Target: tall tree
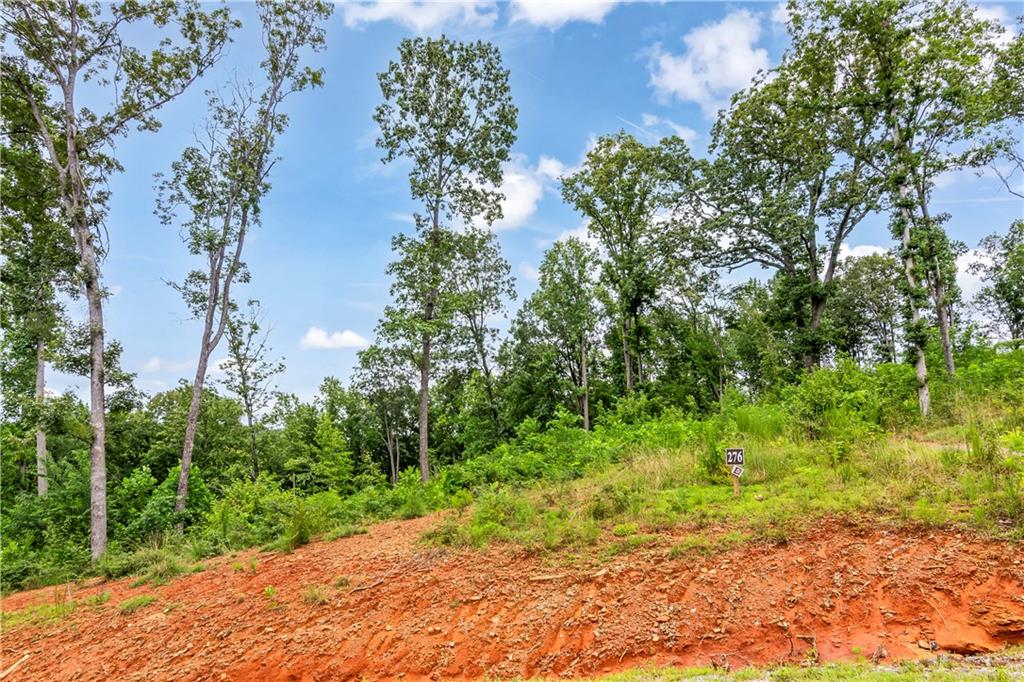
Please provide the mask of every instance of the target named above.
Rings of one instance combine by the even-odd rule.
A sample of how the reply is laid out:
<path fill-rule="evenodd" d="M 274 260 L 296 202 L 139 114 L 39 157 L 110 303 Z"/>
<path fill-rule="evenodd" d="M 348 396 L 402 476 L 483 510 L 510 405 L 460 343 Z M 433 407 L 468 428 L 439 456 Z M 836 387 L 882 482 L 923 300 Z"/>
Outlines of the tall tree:
<path fill-rule="evenodd" d="M 202 393 L 210 358 L 224 334 L 235 305 L 231 297 L 232 285 L 247 282 L 250 276 L 243 260 L 243 249 L 249 230 L 260 223 L 262 199 L 270 189 L 268 177 L 275 161 L 274 148 L 277 137 L 285 131 L 289 118 L 278 109 L 289 95 L 322 84 L 322 70 L 301 65 L 301 54 L 305 49 L 322 50 L 326 41 L 323 24 L 332 12 L 332 5 L 322 0 L 283 2 L 263 0 L 257 3 L 266 55 L 260 65 L 267 78 L 260 93 L 252 83 L 235 83 L 227 95 L 215 92 L 209 97 L 210 118 L 196 144 L 185 149 L 180 159 L 172 164 L 170 177 L 158 179 L 158 214 L 164 224 L 176 223 L 178 210 L 183 206 L 188 214 L 180 226 L 183 238 L 191 254 L 204 257 L 205 269 L 191 271 L 183 282 L 175 285 L 194 317 L 203 323 L 198 362 L 192 388 L 193 395 L 182 448 L 181 466 L 175 509 L 179 514 L 184 511 Z"/>
<path fill-rule="evenodd" d="M 668 229 L 667 201 L 668 193 L 665 157 L 659 148 L 646 146 L 624 132 L 599 138 L 578 171 L 562 179 L 562 197 L 586 217 L 588 232 L 596 238 L 607 255 L 602 265 L 603 277 L 613 297 L 614 314 L 622 350 L 625 390 L 630 393 L 643 379 L 643 341 L 642 318 L 655 298 L 677 247 L 671 241 L 673 231 Z"/>
<path fill-rule="evenodd" d="M 285 370 L 284 362 L 267 360 L 269 331 L 263 331 L 259 302 L 250 300 L 248 309 L 244 315 L 235 312 L 227 322 L 227 341 L 228 358 L 222 368 L 225 373 L 224 386 L 240 400 L 244 409 L 248 429 L 253 481 L 260 474 L 259 438 L 258 428 L 262 426 L 262 416 L 272 403 L 275 392 L 272 383 L 274 377 Z"/>
<path fill-rule="evenodd" d="M 827 46 L 840 54 L 845 97 L 839 107 L 879 118 L 862 158 L 882 177 L 889 204 L 893 236 L 900 242 L 908 295 L 908 338 L 915 351 L 919 407 L 923 416 L 929 414 L 931 403 L 925 356 L 926 320 L 921 314 L 931 293 L 937 312 L 946 308 L 945 293 L 951 285 L 942 268 L 933 265 L 948 255 L 928 250 L 939 242 L 933 232 L 942 229 L 941 220 L 930 215 L 929 206 L 935 179 L 940 173 L 976 164 L 988 157 L 976 147 L 981 134 L 1008 114 L 1003 106 L 993 106 L 993 67 L 998 61 L 997 38 L 1002 29 L 997 24 L 981 19 L 972 6 L 962 0 L 940 3 L 899 0 L 843 2 L 832 0 L 811 0 L 796 4 L 794 43 L 800 46 Z M 941 313 L 938 320 L 944 348 L 949 348 L 949 319 Z M 929 271 L 940 286 L 928 285 Z"/>
<path fill-rule="evenodd" d="M 710 263 L 716 266 L 734 268 L 754 263 L 781 273 L 790 282 L 791 303 L 805 368 L 809 370 L 818 365 L 824 344 L 821 326 L 843 244 L 877 203 L 878 178 L 860 156 L 846 151 L 863 147 L 875 122 L 873 115 L 851 114 L 835 105 L 845 88 L 834 50 L 827 46 L 799 44 L 777 68 L 734 97 L 732 106 L 715 124 L 711 149 L 717 156 L 707 167 L 702 198 L 709 204 L 707 226 L 712 231 Z"/>
<path fill-rule="evenodd" d="M 47 451 L 44 423 L 45 367 L 60 341 L 61 331 L 68 325 L 58 293 L 75 294 L 74 275 L 77 262 L 70 233 L 62 218 L 56 177 L 34 132 L 35 121 L 26 101 L 4 87 L 0 109 L 3 173 L 0 177 L 0 193 L 3 197 L 0 228 L 4 257 L 0 269 L 0 313 L 3 319 L 4 402 L 8 409 L 17 409 L 35 423 L 36 473 L 38 495 L 45 496 L 48 490 Z M 53 112 L 45 112 L 45 116 L 52 122 Z M 43 93 L 37 88 L 36 97 L 42 99 Z"/>
<path fill-rule="evenodd" d="M 422 279 L 417 283 L 401 281 L 402 272 L 394 271 L 397 286 L 415 294 L 404 296 L 404 312 L 385 324 L 392 335 L 419 341 L 415 362 L 420 374 L 419 399 L 419 461 L 422 480 L 429 479 L 429 393 L 433 343 L 439 331 L 451 321 L 439 315 L 444 279 L 454 251 L 443 233 L 452 228 L 455 220 L 490 224 L 501 216 L 499 185 L 502 179 L 502 164 L 509 159 L 509 150 L 515 139 L 517 111 L 512 103 L 507 70 L 503 68 L 499 49 L 490 43 L 457 43 L 444 37 L 407 39 L 399 45 L 399 57 L 378 75 L 383 100 L 373 115 L 381 131 L 376 145 L 384 150 L 385 164 L 402 157 L 413 163 L 409 176 L 412 199 L 423 204 L 425 214 L 415 216 L 419 239 L 404 242 L 407 258 L 418 252 L 411 260 L 425 267 L 400 269 Z"/>
<path fill-rule="evenodd" d="M 597 291 L 596 275 L 599 271 L 599 261 L 596 251 L 575 237 L 561 241 L 557 241 L 545 254 L 539 269 L 539 287 L 526 303 L 539 321 L 544 336 L 558 351 L 558 364 L 571 382 L 585 431 L 590 429 L 590 390 L 589 379 L 590 357 L 593 352 L 593 340 L 598 326 Z"/>
<path fill-rule="evenodd" d="M 466 232 L 458 235 L 456 240 L 457 254 L 452 271 L 452 282 L 456 298 L 457 317 L 462 321 L 462 333 L 474 363 L 482 376 L 484 388 L 496 431 L 499 427 L 499 414 L 494 387 L 493 365 L 494 344 L 498 331 L 493 325 L 493 319 L 504 313 L 506 302 L 517 297 L 509 263 L 502 255 L 496 235 L 490 230 L 470 227 Z"/>
<path fill-rule="evenodd" d="M 93 436 L 90 449 L 91 555 L 96 560 L 105 552 L 107 540 L 105 437 L 103 290 L 100 269 L 101 253 L 100 228 L 105 209 L 104 180 L 121 166 L 109 155 L 115 141 L 131 129 L 154 130 L 160 126 L 155 111 L 184 91 L 219 58 L 234 23 L 225 7 L 201 12 L 197 2 L 164 0 L 148 3 L 129 1 L 108 5 L 71 0 L 55 1 L 14 0 L 3 3 L 0 13 L 5 34 L 10 38 L 16 56 L 4 57 L 3 81 L 27 102 L 35 121 L 35 128 L 56 176 L 63 217 L 70 225 L 79 262 L 78 275 L 88 306 L 90 337 L 90 424 Z M 156 48 L 145 52 L 124 39 L 132 24 L 148 20 L 160 30 L 172 25 L 180 30 L 180 41 L 167 36 Z M 108 111 L 79 107 L 83 95 L 91 101 L 112 102 Z M 59 112 L 55 121 L 49 120 L 46 112 Z"/>
<path fill-rule="evenodd" d="M 900 322 L 903 305 L 900 265 L 891 254 L 873 254 L 860 257 L 847 257 L 840 263 L 834 302 L 827 317 L 831 327 L 830 333 L 836 350 L 845 353 L 862 362 L 898 363 L 901 340 Z"/>
<path fill-rule="evenodd" d="M 352 386 L 365 397 L 372 407 L 377 429 L 387 454 L 388 477 L 393 484 L 397 483 L 398 475 L 401 470 L 401 458 L 402 444 L 415 428 L 415 412 L 416 392 L 406 372 L 400 371 L 404 364 L 394 349 L 386 346 L 373 345 L 359 353 L 359 363 L 353 375 Z"/>

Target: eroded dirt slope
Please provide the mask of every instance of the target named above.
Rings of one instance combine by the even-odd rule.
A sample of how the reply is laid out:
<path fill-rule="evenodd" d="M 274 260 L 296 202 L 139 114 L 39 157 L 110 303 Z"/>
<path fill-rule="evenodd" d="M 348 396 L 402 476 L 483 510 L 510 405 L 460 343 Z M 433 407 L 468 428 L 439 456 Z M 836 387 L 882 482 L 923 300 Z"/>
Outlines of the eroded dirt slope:
<path fill-rule="evenodd" d="M 767 664 L 816 657 L 823 661 L 875 655 L 889 660 L 935 656 L 933 649 L 965 654 L 993 650 L 1024 641 L 1024 555 L 1018 546 L 978 540 L 960 533 L 860 528 L 830 520 L 782 547 L 752 543 L 712 557 L 671 558 L 667 548 L 684 535 L 666 535 L 655 545 L 610 558 L 605 544 L 581 554 L 532 555 L 506 546 L 483 552 L 430 549 L 416 541 L 437 518 L 374 525 L 366 535 L 307 546 L 289 555 L 257 554 L 256 571 L 238 570 L 232 559 L 207 562 L 208 569 L 159 587 L 131 587 L 128 580 L 72 590 L 75 601 L 106 590 L 112 594 L 105 607 L 80 607 L 57 625 L 10 627 L 2 636 L 3 667 L 24 659 L 10 679 L 83 680 L 326 680 L 362 678 L 434 679 L 596 674 L 643 665 Z M 5 613 L 54 599 L 54 588 L 16 594 L 2 600 Z M 115 605 L 137 594 L 154 594 L 156 602 L 130 615 L 121 615 Z M 326 603 L 308 603 L 301 594 L 309 586 L 321 586 Z M 344 575 L 348 587 L 331 586 Z"/>

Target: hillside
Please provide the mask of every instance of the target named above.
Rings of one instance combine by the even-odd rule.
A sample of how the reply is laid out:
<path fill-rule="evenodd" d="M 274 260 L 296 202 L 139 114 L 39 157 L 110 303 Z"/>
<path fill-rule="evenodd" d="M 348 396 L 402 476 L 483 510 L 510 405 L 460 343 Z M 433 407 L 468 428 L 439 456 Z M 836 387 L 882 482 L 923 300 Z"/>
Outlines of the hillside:
<path fill-rule="evenodd" d="M 727 494 L 703 504 L 701 520 L 671 524 L 615 522 L 650 516 L 648 508 L 605 518 L 591 539 L 547 548 L 530 538 L 530 518 L 499 518 L 508 539 L 466 545 L 495 505 L 485 495 L 465 511 L 450 510 L 411 520 L 376 523 L 338 540 L 313 542 L 290 553 L 247 551 L 185 567 L 186 576 L 157 567 L 141 578 L 61 584 L 4 597 L 3 669 L 17 665 L 10 679 L 281 680 L 506 678 L 561 676 L 586 677 L 657 668 L 717 667 L 721 670 L 846 662 L 854 678 L 869 666 L 914 661 L 964 667 L 974 656 L 1024 644 L 1024 560 L 1018 543 L 958 522 L 927 522 L 880 510 L 869 513 L 852 508 L 835 513 L 779 506 L 764 483 L 745 487 L 740 501 L 730 501 L 728 484 L 720 485 Z M 508 500 L 539 505 L 597 487 L 608 495 L 609 485 L 642 471 L 655 493 L 685 452 L 644 453 L 567 485 L 539 484 Z M 885 442 L 886 453 L 916 447 L 935 458 L 957 447 L 926 441 L 916 444 Z M 748 532 L 759 513 L 774 516 L 774 531 Z M 1021 658 L 999 658 L 1002 671 L 1020 670 Z M 969 667 L 943 668 L 956 680 L 972 673 Z M 850 507 L 842 493 L 834 493 L 836 509 Z M 764 459 L 783 445 L 763 446 Z M 864 492 L 851 484 L 850 498 Z M 502 533 L 489 525 L 492 539 Z"/>

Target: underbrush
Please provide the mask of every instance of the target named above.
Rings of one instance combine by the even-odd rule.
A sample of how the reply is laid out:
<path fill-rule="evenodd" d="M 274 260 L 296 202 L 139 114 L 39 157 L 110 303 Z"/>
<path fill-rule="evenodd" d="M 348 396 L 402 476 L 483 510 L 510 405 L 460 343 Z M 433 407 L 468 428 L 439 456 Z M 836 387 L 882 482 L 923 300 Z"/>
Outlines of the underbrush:
<path fill-rule="evenodd" d="M 783 542 L 823 515 L 867 514 L 934 527 L 957 523 L 999 537 L 1024 540 L 1024 350 L 983 355 L 961 363 L 956 379 L 934 377 L 935 417 L 923 422 L 917 417 L 913 369 L 904 365 L 882 365 L 867 371 L 846 360 L 806 376 L 771 404 L 752 404 L 737 392 L 727 391 L 716 414 L 702 416 L 664 405 L 639 393 L 598 414 L 592 431 L 581 430 L 578 416 L 562 410 L 546 424 L 526 418 L 511 438 L 488 453 L 438 469 L 425 485 L 414 468 L 402 472 L 393 486 L 381 475 L 365 476 L 349 496 L 329 489 L 305 496 L 269 475 L 235 480 L 215 495 L 203 491 L 203 510 L 178 519 L 173 515 L 173 473 L 161 484 L 143 474 L 130 479 L 132 490 L 157 491 L 149 497 L 116 491 L 138 515 L 120 520 L 115 528 L 150 528 L 144 543 L 115 538 L 102 562 L 90 564 L 87 549 L 61 533 L 30 499 L 4 512 L 3 588 L 32 587 L 97 573 L 109 578 L 136 575 L 139 583 L 156 584 L 200 568 L 202 559 L 253 547 L 289 552 L 316 538 L 339 539 L 366 531 L 364 526 L 377 520 L 414 518 L 442 510 L 451 510 L 427 538 L 438 544 L 477 547 L 504 541 L 546 550 L 590 546 L 613 528 L 633 529 L 614 540 L 621 553 L 645 544 L 635 539 L 685 524 L 696 529 L 728 523 L 741 538 Z M 746 458 L 741 497 L 735 499 L 723 459 L 726 447 L 744 447 Z M 44 551 L 6 531 L 11 524 L 45 534 Z M 670 549 L 678 553 L 713 551 L 697 546 Z M 183 536 L 174 529 L 180 519 L 188 530 Z"/>
<path fill-rule="evenodd" d="M 937 447 L 899 439 L 850 443 L 831 441 L 790 442 L 749 440 L 739 433 L 730 435 L 736 445 L 746 445 L 746 464 L 740 497 L 735 497 L 725 469 L 712 475 L 705 467 L 702 447 L 650 450 L 573 483 L 518 489 L 497 485 L 481 493 L 471 511 L 459 518 L 452 516 L 426 535 L 428 540 L 448 545 L 481 546 L 494 542 L 514 542 L 540 549 L 595 543 L 604 527 L 619 537 L 659 532 L 684 524 L 695 529 L 726 524 L 736 532 L 723 546 L 748 539 L 784 542 L 824 516 L 867 515 L 928 526 L 963 525 L 989 535 L 1024 540 L 1024 459 L 1001 450 L 991 432 L 981 435 L 969 427 L 966 448 L 953 444 Z M 699 544 L 672 550 L 681 553 L 709 549 Z"/>

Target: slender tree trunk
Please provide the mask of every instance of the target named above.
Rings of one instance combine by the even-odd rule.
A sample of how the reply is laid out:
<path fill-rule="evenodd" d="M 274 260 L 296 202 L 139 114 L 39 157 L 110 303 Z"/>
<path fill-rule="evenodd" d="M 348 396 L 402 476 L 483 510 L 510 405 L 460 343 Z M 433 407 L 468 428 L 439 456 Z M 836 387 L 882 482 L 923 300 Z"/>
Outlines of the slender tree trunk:
<path fill-rule="evenodd" d="M 636 345 L 633 353 L 636 363 L 636 374 L 635 381 L 636 385 L 642 385 L 644 380 L 641 346 L 642 347 L 640 335 L 641 333 L 641 326 L 638 318 L 635 314 L 631 321 L 631 327 Z"/>
<path fill-rule="evenodd" d="M 949 309 L 945 303 L 945 290 L 937 256 L 934 260 L 935 269 L 933 292 L 941 343 L 947 374 L 951 377 L 955 375 L 955 368 L 950 335 L 950 324 Z"/>
<path fill-rule="evenodd" d="M 821 365 L 821 354 L 820 345 L 817 334 L 823 320 L 824 313 L 827 299 L 819 296 L 811 296 L 811 321 L 810 325 L 811 333 L 811 348 L 804 358 L 806 371 L 810 372 Z"/>
<path fill-rule="evenodd" d="M 624 320 L 620 322 L 620 333 L 622 342 L 624 366 L 626 389 L 627 394 L 633 392 L 632 359 L 628 346 L 626 323 Z"/>
<path fill-rule="evenodd" d="M 40 413 L 35 436 L 36 450 L 37 491 L 40 497 L 46 496 L 48 492 L 48 481 L 46 441 L 46 434 L 42 427 Z M 45 342 L 43 338 L 37 339 L 36 354 L 35 394 L 37 409 L 42 410 L 45 394 Z"/>
<path fill-rule="evenodd" d="M 589 399 L 588 366 L 586 339 L 582 338 L 580 343 L 581 355 L 581 382 L 583 391 L 582 400 L 582 409 L 583 427 L 585 431 L 590 431 Z"/>
<path fill-rule="evenodd" d="M 922 416 L 928 416 L 930 412 L 930 393 L 927 377 L 927 368 L 921 319 L 918 303 L 919 289 L 916 275 L 911 233 L 914 217 L 910 207 L 911 203 L 911 190 L 909 178 L 905 168 L 904 173 L 899 179 L 898 194 L 898 207 L 903 223 L 901 238 L 905 276 L 908 284 L 911 325 L 913 331 L 911 335 L 916 353 L 915 370 L 918 389 L 919 408 Z M 894 147 L 899 151 L 909 149 L 909 145 L 902 141 L 894 114 L 890 109 L 886 114 Z"/>
<path fill-rule="evenodd" d="M 102 302 L 102 291 L 95 251 L 92 244 L 92 236 L 87 226 L 81 226 L 85 248 L 80 250 L 84 268 L 86 273 L 85 290 L 88 307 L 90 338 L 90 424 L 92 432 L 92 440 L 90 452 L 90 501 L 91 557 L 95 562 L 106 552 L 107 540 L 106 468 L 105 457 L 105 399 L 104 332 Z"/>
<path fill-rule="evenodd" d="M 918 389 L 919 408 L 922 416 L 928 416 L 930 412 L 930 393 L 927 377 L 927 365 L 926 361 L 924 343 L 919 334 L 921 323 L 921 318 L 916 299 L 916 294 L 918 287 L 917 279 L 914 270 L 914 256 L 912 251 L 911 232 L 912 216 L 909 209 L 904 205 L 899 209 L 903 214 L 903 222 L 902 243 L 905 274 L 910 292 L 910 307 L 911 325 L 914 331 L 912 335 L 916 353 L 915 371 Z M 899 195 L 902 203 L 906 201 L 909 190 L 904 180 L 899 189 Z"/>
<path fill-rule="evenodd" d="M 428 482 L 430 474 L 428 453 L 429 447 L 428 419 L 429 415 L 429 384 L 431 340 L 429 335 L 423 334 L 422 341 L 420 371 L 419 410 L 419 462 L 422 482 Z"/>
<path fill-rule="evenodd" d="M 175 511 L 178 515 L 184 512 L 187 501 L 189 478 L 202 394 L 210 354 L 209 341 L 211 334 L 211 326 L 212 316 L 208 314 L 206 327 L 204 331 L 200 355 L 192 387 L 191 399 L 182 450 L 182 455 L 175 507 Z M 179 528 L 183 527 L 179 521 Z"/>
<path fill-rule="evenodd" d="M 938 323 L 944 356 L 945 366 L 948 375 L 951 377 L 955 375 L 955 367 L 950 336 L 950 323 L 948 309 L 945 305 L 939 304 L 937 308 Z"/>
<path fill-rule="evenodd" d="M 497 433 L 500 428 L 500 417 L 494 392 L 492 375 L 487 360 L 486 350 L 484 346 L 483 339 L 478 336 L 476 340 L 477 348 L 481 363 L 481 369 L 484 375 L 485 391 L 488 399 L 494 425 Z"/>
<path fill-rule="evenodd" d="M 259 467 L 258 456 L 257 439 L 254 427 L 254 419 L 252 407 L 247 404 L 246 409 L 247 424 L 250 438 L 250 446 L 252 465 L 252 476 L 254 481 L 259 477 Z"/>

